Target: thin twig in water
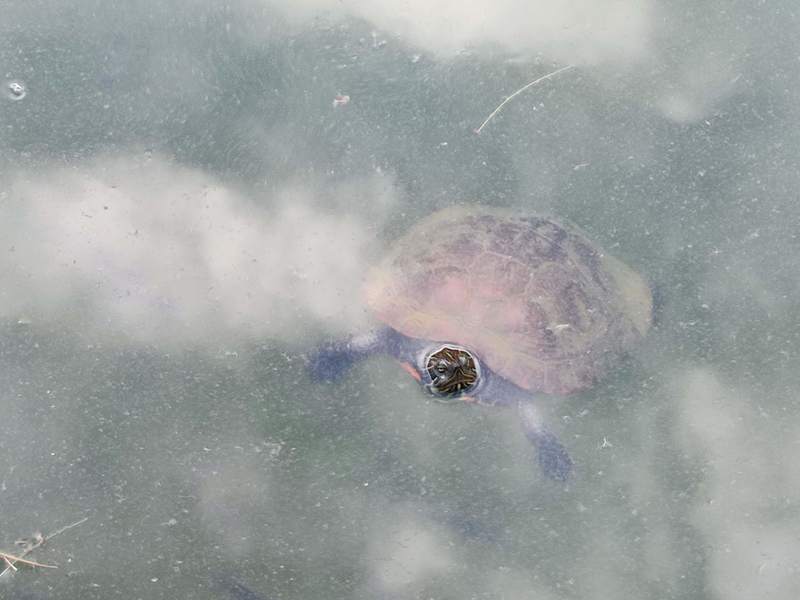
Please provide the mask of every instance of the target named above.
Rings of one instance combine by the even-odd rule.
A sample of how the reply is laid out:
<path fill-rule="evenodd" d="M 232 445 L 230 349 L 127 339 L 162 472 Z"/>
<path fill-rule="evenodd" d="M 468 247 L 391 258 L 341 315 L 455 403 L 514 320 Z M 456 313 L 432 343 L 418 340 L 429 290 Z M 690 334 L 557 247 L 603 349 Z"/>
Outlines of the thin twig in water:
<path fill-rule="evenodd" d="M 538 78 L 536 80 L 532 81 L 516 91 L 505 99 L 485 120 L 478 128 L 473 131 L 477 134 L 480 134 L 482 130 L 489 122 L 508 102 L 521 93 L 540 82 L 550 78 L 566 70 L 574 68 L 574 65 L 568 65 L 548 74 Z"/>
<path fill-rule="evenodd" d="M 66 526 L 62 527 L 59 529 L 44 537 L 47 539 L 49 539 L 61 534 L 66 531 L 70 529 L 78 526 L 82 524 L 88 520 L 88 517 L 84 517 L 84 518 L 76 522 Z"/>
<path fill-rule="evenodd" d="M 0 557 L 5 561 L 9 568 L 15 571 L 17 570 L 15 563 L 20 563 L 35 567 L 50 568 L 57 568 L 57 566 L 48 564 L 41 563 L 28 559 L 26 559 L 21 556 L 16 556 L 12 554 L 0 551 Z"/>
<path fill-rule="evenodd" d="M 32 538 L 24 540 L 18 540 L 17 544 L 23 546 L 19 555 L 13 555 L 9 553 L 0 552 L 0 557 L 7 565 L 0 574 L 1 577 L 10 571 L 17 571 L 16 563 L 19 563 L 34 567 L 53 568 L 57 568 L 57 565 L 50 565 L 36 562 L 25 558 L 30 553 L 44 544 L 48 540 L 62 533 L 87 521 L 88 516 L 78 521 L 63 527 L 47 535 L 43 535 L 36 532 Z"/>

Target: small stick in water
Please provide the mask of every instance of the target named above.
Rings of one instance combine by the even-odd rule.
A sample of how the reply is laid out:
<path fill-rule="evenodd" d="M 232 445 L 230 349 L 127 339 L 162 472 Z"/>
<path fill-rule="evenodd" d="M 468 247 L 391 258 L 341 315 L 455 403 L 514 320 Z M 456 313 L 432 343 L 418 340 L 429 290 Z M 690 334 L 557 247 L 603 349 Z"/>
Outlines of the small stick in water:
<path fill-rule="evenodd" d="M 560 73 L 569 69 L 574 68 L 574 65 L 568 65 L 548 74 L 538 78 L 519 89 L 505 99 L 485 120 L 478 128 L 473 131 L 477 134 L 480 134 L 482 130 L 489 122 L 503 107 L 506 104 L 515 97 L 524 91 L 533 86 Z"/>
<path fill-rule="evenodd" d="M 51 568 L 57 568 L 57 566 L 48 564 L 41 563 L 5 552 L 0 552 L 0 556 L 10 569 L 14 571 L 18 570 L 15 565 L 15 563 L 20 563 L 34 567 Z"/>

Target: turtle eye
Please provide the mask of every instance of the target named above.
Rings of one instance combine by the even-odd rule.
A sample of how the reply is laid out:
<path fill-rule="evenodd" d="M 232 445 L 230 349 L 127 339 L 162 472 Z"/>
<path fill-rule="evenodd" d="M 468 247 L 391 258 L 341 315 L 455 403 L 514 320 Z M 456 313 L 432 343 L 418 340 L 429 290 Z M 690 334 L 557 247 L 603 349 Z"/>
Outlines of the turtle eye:
<path fill-rule="evenodd" d="M 437 349 L 428 356 L 425 366 L 431 382 L 426 388 L 435 396 L 455 399 L 474 390 L 480 378 L 480 372 L 478 362 L 470 352 L 463 348 L 456 346 L 445 345 Z"/>

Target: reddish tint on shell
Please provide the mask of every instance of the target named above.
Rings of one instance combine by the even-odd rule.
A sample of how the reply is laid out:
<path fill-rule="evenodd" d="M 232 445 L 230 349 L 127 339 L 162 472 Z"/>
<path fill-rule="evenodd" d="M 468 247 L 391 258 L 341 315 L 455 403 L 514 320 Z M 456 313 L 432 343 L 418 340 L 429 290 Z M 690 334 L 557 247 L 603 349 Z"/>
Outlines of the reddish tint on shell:
<path fill-rule="evenodd" d="M 641 314 L 638 329 L 632 316 L 636 302 L 650 310 L 649 288 L 637 274 L 617 261 L 614 273 L 604 268 L 603 252 L 576 228 L 540 216 L 521 217 L 510 211 L 480 207 L 453 207 L 438 212 L 416 224 L 398 241 L 367 283 L 367 301 L 379 318 L 405 335 L 437 342 L 453 342 L 469 347 L 494 371 L 527 389 L 561 395 L 585 389 L 603 374 L 613 360 L 642 337 Z M 649 325 L 649 311 L 644 320 Z"/>

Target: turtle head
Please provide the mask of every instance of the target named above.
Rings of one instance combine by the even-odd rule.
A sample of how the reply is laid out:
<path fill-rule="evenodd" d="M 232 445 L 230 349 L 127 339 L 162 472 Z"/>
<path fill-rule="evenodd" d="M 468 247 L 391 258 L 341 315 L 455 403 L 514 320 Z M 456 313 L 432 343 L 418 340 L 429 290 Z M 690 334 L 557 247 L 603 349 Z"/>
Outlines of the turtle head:
<path fill-rule="evenodd" d="M 482 371 L 480 362 L 474 352 L 460 345 L 447 343 L 430 345 L 417 355 L 415 365 L 409 364 L 405 365 L 407 369 L 431 395 L 441 402 L 476 402 L 476 393 L 482 385 Z"/>

